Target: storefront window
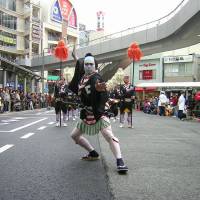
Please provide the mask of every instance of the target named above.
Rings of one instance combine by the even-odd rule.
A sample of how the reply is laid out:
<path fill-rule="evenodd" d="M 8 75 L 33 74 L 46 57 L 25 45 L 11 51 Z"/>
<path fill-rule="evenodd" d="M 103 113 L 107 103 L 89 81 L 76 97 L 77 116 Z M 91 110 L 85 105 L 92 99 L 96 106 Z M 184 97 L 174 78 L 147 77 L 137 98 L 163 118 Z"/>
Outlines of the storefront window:
<path fill-rule="evenodd" d="M 156 70 L 143 70 L 139 71 L 139 80 L 149 80 L 156 79 Z"/>

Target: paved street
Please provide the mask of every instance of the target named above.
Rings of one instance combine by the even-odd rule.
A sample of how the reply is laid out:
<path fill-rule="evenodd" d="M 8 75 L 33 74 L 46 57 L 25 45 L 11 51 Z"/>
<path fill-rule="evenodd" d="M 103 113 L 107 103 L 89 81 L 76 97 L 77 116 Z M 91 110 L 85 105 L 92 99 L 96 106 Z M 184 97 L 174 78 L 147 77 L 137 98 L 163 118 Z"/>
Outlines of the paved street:
<path fill-rule="evenodd" d="M 129 173 L 125 176 L 119 176 L 115 171 L 114 159 L 102 137 L 100 137 L 101 148 L 104 156 L 104 161 L 109 179 L 109 187 L 117 200 L 200 200 L 200 122 L 182 121 L 172 117 L 163 117 L 145 114 L 141 112 L 134 112 L 133 117 L 134 129 L 123 128 L 119 129 L 118 126 L 118 122 L 114 124 L 113 131 L 120 140 L 122 152 L 129 168 Z"/>
<path fill-rule="evenodd" d="M 11 113 L 0 115 L 0 200 L 108 200 L 112 199 L 123 200 L 200 200 L 200 123 L 189 121 L 181 121 L 172 117 L 163 117 L 145 114 L 141 112 L 134 112 L 133 117 L 135 129 L 119 128 L 119 121 L 112 123 L 113 131 L 120 141 L 124 159 L 129 167 L 129 171 L 127 175 L 119 175 L 116 171 L 115 161 L 107 143 L 101 135 L 98 137 L 90 137 L 90 141 L 96 146 L 101 155 L 102 159 L 96 162 L 86 162 L 79 159 L 85 152 L 81 148 L 74 144 L 69 135 L 76 122 L 71 120 L 68 127 L 55 127 L 54 116 L 54 111 L 39 110 L 25 112 Z"/>
<path fill-rule="evenodd" d="M 54 111 L 41 110 L 43 111 L 36 110 L 38 111 L 33 111 L 4 114 L 0 115 L 0 200 L 85 200 L 93 200 L 110 199 L 104 168 L 101 161 L 91 162 L 81 161 L 80 158 L 85 153 L 81 148 L 74 144 L 70 137 L 70 133 L 75 123 L 71 121 L 68 127 L 55 127 L 55 118 Z M 99 151 L 99 144 L 96 136 L 90 139 Z"/>

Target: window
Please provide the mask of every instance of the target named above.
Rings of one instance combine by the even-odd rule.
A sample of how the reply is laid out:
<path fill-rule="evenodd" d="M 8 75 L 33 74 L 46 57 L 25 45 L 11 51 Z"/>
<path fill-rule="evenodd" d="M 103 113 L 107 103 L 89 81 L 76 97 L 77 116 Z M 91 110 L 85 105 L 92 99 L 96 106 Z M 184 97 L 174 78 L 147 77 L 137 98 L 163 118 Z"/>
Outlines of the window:
<path fill-rule="evenodd" d="M 164 69 L 165 76 L 188 76 L 192 75 L 192 63 L 179 63 L 173 64 L 173 63 L 171 64 L 165 64 Z"/>
<path fill-rule="evenodd" d="M 156 70 L 140 70 L 139 73 L 139 80 L 149 80 L 156 79 Z"/>
<path fill-rule="evenodd" d="M 2 6 L 4 8 L 14 11 L 16 11 L 16 0 L 0 0 L 0 6 Z"/>
<path fill-rule="evenodd" d="M 0 25 L 1 25 L 8 28 L 16 30 L 17 28 L 17 18 L 11 15 L 9 15 L 1 11 L 0 12 Z"/>
<path fill-rule="evenodd" d="M 7 47 L 16 47 L 16 35 L 2 31 L 1 33 L 0 31 L 0 45 Z"/>
<path fill-rule="evenodd" d="M 59 41 L 61 37 L 61 33 L 57 32 L 55 32 L 49 31 L 48 34 L 48 40 L 53 41 Z"/>

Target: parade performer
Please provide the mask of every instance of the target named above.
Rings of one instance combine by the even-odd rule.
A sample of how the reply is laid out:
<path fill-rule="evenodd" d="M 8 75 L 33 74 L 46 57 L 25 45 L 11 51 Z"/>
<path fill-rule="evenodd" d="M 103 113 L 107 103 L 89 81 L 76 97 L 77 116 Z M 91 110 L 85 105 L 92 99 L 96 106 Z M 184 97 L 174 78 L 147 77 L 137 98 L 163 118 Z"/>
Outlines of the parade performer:
<path fill-rule="evenodd" d="M 68 117 L 67 117 L 69 121 L 70 115 L 70 110 L 71 112 L 72 120 L 74 121 L 76 118 L 76 111 L 78 103 L 77 100 L 76 95 L 70 90 L 69 90 L 67 98 L 68 104 L 67 108 L 68 107 L 67 111 L 68 109 Z"/>
<path fill-rule="evenodd" d="M 135 97 L 135 93 L 133 85 L 130 84 L 129 80 L 129 76 L 125 75 L 123 81 L 124 79 L 124 84 L 120 86 L 120 98 L 121 96 L 120 103 L 120 127 L 124 127 L 125 119 L 125 113 L 127 113 L 128 117 L 127 115 L 128 126 L 129 128 L 133 128 L 132 119 L 132 108 L 134 101 Z"/>
<path fill-rule="evenodd" d="M 94 148 L 89 142 L 83 135 L 84 134 L 93 135 L 98 134 L 100 130 L 102 134 L 106 140 L 109 144 L 112 151 L 116 159 L 117 169 L 119 173 L 126 172 L 128 171 L 128 169 L 124 162 L 122 158 L 119 141 L 114 135 L 112 131 L 109 119 L 106 114 L 105 107 L 106 103 L 108 99 L 107 94 L 105 83 L 103 83 L 102 77 L 98 74 L 96 70 L 97 68 L 97 64 L 93 56 L 89 52 L 82 61 L 82 59 L 77 60 L 74 76 L 69 87 L 73 92 L 77 92 L 80 96 L 83 107 L 80 114 L 80 120 L 72 132 L 71 136 L 75 143 L 79 145 L 89 152 L 88 154 L 81 159 L 89 161 L 99 159 L 99 155 Z"/>
<path fill-rule="evenodd" d="M 60 78 L 62 79 L 55 85 L 54 91 L 55 105 L 56 121 L 56 127 L 61 126 L 61 110 L 63 114 L 63 126 L 67 126 L 67 106 L 65 102 L 67 101 L 68 87 L 66 83 L 64 78 Z"/>

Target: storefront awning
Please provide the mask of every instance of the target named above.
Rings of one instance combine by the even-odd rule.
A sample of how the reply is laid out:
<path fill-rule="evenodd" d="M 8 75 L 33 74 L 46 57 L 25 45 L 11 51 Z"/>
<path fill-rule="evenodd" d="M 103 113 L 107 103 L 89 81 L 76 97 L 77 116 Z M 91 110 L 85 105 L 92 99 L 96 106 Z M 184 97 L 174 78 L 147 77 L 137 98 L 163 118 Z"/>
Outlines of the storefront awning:
<path fill-rule="evenodd" d="M 17 68 L 17 69 L 22 71 L 30 75 L 31 76 L 33 76 L 39 79 L 41 78 L 41 76 L 37 74 L 32 71 L 21 66 L 14 62 L 7 60 L 7 59 L 0 56 L 0 60 L 3 64 L 4 63 L 4 64 L 5 65 L 1 64 L 6 70 L 7 66 L 7 65 L 13 68 Z"/>
<path fill-rule="evenodd" d="M 47 79 L 49 81 L 56 81 L 60 79 L 60 77 L 59 76 L 49 75 Z"/>
<path fill-rule="evenodd" d="M 149 87 L 145 88 L 141 87 L 135 87 L 135 92 L 144 92 L 142 91 L 147 92 L 151 92 L 156 91 L 156 87 Z"/>
<path fill-rule="evenodd" d="M 140 83 L 136 84 L 136 87 L 147 88 L 155 87 L 158 88 L 177 88 L 175 87 L 180 88 L 191 88 L 189 87 L 196 88 L 200 88 L 200 82 L 163 82 L 161 83 Z"/>

